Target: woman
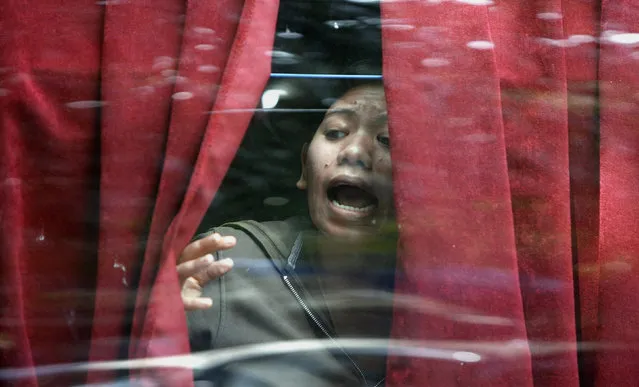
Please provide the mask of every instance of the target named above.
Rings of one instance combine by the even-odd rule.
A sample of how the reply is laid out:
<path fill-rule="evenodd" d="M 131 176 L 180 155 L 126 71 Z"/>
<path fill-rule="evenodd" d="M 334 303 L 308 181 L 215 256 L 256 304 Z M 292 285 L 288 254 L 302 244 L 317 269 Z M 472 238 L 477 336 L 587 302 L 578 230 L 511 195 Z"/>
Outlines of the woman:
<path fill-rule="evenodd" d="M 309 220 L 295 218 L 280 222 L 241 222 L 225 225 L 187 246 L 183 252 L 177 269 L 182 283 L 182 299 L 187 310 L 192 350 L 197 351 L 292 340 L 350 338 L 387 338 L 390 330 L 391 306 L 389 294 L 392 290 L 395 249 L 394 213 L 390 148 L 384 91 L 380 84 L 371 84 L 352 88 L 330 107 L 310 143 L 302 148 L 302 173 L 296 187 L 307 192 Z M 213 371 L 200 377 L 214 381 L 215 385 L 306 386 L 361 385 L 378 386 L 384 384 L 385 356 L 366 356 L 342 351 L 323 351 L 259 357 Z"/>

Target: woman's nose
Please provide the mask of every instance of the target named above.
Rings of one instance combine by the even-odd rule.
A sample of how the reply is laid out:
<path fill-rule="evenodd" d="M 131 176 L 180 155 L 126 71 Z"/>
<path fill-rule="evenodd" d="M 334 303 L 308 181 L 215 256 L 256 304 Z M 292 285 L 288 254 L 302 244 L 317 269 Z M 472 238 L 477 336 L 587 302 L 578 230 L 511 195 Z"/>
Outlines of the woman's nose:
<path fill-rule="evenodd" d="M 351 136 L 345 144 L 343 149 L 340 152 L 338 162 L 341 165 L 346 165 L 357 166 L 365 169 L 370 170 L 372 166 L 372 162 L 373 142 L 370 136 L 362 134 L 356 134 Z"/>

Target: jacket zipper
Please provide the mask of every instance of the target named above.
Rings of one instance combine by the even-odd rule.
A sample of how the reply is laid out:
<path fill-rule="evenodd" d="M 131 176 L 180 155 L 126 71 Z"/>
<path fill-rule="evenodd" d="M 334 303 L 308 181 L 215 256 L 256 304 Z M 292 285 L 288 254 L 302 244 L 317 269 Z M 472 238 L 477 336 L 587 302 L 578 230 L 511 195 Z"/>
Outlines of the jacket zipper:
<path fill-rule="evenodd" d="M 349 355 L 330 334 L 316 316 L 315 316 L 291 283 L 287 275 L 282 275 L 282 277 L 287 286 L 307 314 L 315 323 L 325 335 L 339 347 L 341 351 L 349 360 L 358 373 L 365 386 L 368 386 L 366 378 L 363 372 L 356 363 Z M 272 248 L 275 248 L 275 251 L 279 251 L 268 235 L 262 229 L 256 228 L 265 238 L 268 241 Z M 386 378 L 384 378 L 373 387 L 378 387 Z"/>
<path fill-rule="evenodd" d="M 288 277 L 288 275 L 284 275 L 283 278 L 284 281 L 297 300 L 303 308 L 307 314 L 315 323 L 326 336 L 331 340 L 339 347 L 341 351 L 350 361 L 359 374 L 359 375 L 364 383 L 364 385 L 368 385 L 366 378 L 361 370 L 356 363 L 348 354 L 331 335 L 328 331 L 315 316 L 299 294 L 295 289 Z"/>

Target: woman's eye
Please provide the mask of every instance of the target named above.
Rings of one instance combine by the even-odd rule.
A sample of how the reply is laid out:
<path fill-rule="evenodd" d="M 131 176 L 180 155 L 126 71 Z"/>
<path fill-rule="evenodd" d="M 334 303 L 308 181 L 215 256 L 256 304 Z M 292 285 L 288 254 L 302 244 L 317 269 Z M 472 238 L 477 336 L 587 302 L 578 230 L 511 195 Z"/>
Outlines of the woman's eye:
<path fill-rule="evenodd" d="M 379 135 L 378 134 L 377 139 L 384 147 L 389 148 L 390 148 L 390 139 L 388 135 Z"/>
<path fill-rule="evenodd" d="M 330 129 L 325 132 L 325 137 L 330 140 L 337 140 L 342 138 L 346 136 L 347 134 L 346 132 L 339 130 L 334 129 Z"/>

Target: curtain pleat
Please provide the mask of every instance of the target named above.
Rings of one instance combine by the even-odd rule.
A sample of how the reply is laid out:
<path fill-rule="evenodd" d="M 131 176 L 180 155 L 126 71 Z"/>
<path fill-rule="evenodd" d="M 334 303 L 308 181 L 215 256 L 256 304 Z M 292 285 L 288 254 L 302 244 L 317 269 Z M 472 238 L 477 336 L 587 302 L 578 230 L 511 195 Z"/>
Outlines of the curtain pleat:
<path fill-rule="evenodd" d="M 166 219 L 173 219 L 164 237 L 162 255 L 166 259 L 151 261 L 147 253 L 145 264 L 151 270 L 160 265 L 157 277 L 148 279 L 151 290 L 150 299 L 139 293 L 133 328 L 134 336 L 141 340 L 129 349 L 131 356 L 140 357 L 164 356 L 173 354 L 188 353 L 189 349 L 185 318 L 175 318 L 176 314 L 184 316 L 175 267 L 178 255 L 195 233 L 237 150 L 270 74 L 270 52 L 273 46 L 278 7 L 278 3 L 271 0 L 251 0 L 244 3 L 233 43 L 230 48 L 227 62 L 214 105 L 206 122 L 206 131 L 203 137 L 194 170 L 178 213 Z M 162 380 L 170 380 L 178 386 L 191 381 L 192 373 L 175 370 L 162 370 Z M 142 370 L 142 374 L 157 377 L 158 373 L 154 370 Z M 167 175 L 166 186 L 171 186 L 171 175 Z M 140 305 L 147 307 L 144 315 L 140 311 Z M 180 146 L 176 139 L 176 150 Z"/>
<path fill-rule="evenodd" d="M 101 111 L 100 133 L 101 137 L 100 168 L 100 226 L 96 296 L 90 361 L 97 361 L 115 359 L 122 353 L 122 338 L 128 338 L 131 315 L 129 311 L 139 285 L 138 279 L 144 251 L 161 242 L 147 238 L 149 223 L 152 219 L 167 139 L 167 133 L 177 78 L 176 66 L 179 58 L 184 2 L 180 0 L 166 0 L 158 2 L 142 1 L 106 4 L 105 9 L 102 54 L 101 92 L 104 105 Z"/>
<path fill-rule="evenodd" d="M 401 249 L 393 337 L 472 346 L 488 342 L 503 346 L 503 352 L 489 355 L 469 350 L 452 358 L 440 359 L 393 357 L 389 363 L 389 385 L 440 386 L 464 385 L 483 386 L 532 386 L 531 361 L 528 347 L 519 277 L 506 145 L 507 136 L 504 129 L 494 32 L 491 28 L 492 15 L 487 7 L 443 2 L 383 2 L 382 6 L 384 67 L 392 141 L 396 202 L 400 227 Z"/>
<path fill-rule="evenodd" d="M 72 372 L 56 371 L 37 375 L 33 367 L 91 361 L 96 362 L 143 356 L 166 356 L 189 351 L 175 269 L 175 252 L 183 248 L 197 227 L 230 164 L 269 76 L 278 2 L 251 0 L 199 1 L 163 0 L 126 2 L 108 1 L 81 5 L 62 1 L 32 2 L 1 2 L 2 35 L 0 39 L 1 175 L 0 207 L 2 267 L 2 316 L 0 334 L 3 368 L 22 385 L 65 385 L 111 381 L 127 376 L 110 371 Z M 161 295 L 149 306 L 152 291 Z M 162 264 L 164 274 L 156 275 Z"/>
<path fill-rule="evenodd" d="M 540 386 L 552 385 L 575 386 L 579 384 L 576 348 L 575 301 L 574 303 L 570 194 L 568 111 L 565 52 L 567 48 L 561 42 L 567 41 L 563 25 L 564 11 L 560 0 L 545 1 L 503 1 L 489 11 L 496 52 L 502 104 L 502 122 L 505 128 L 506 146 L 519 275 L 527 334 L 532 353 L 533 384 Z M 559 351 L 547 351 L 548 342 L 560 347 Z"/>
<path fill-rule="evenodd" d="M 636 2 L 626 1 L 603 1 L 601 7 L 601 53 L 599 65 L 600 160 L 600 221 L 599 258 L 600 262 L 599 303 L 599 343 L 602 347 L 597 356 L 597 385 L 633 386 L 639 384 L 639 370 L 637 366 L 639 335 L 639 276 L 639 189 L 639 131 L 637 127 L 638 107 L 637 92 L 639 84 L 639 68 L 636 57 L 636 47 L 639 35 L 639 8 Z"/>
<path fill-rule="evenodd" d="M 443 367 L 440 361 L 393 358 L 389 364 L 390 385 L 572 385 L 636 385 L 637 306 L 636 255 L 638 158 L 636 150 L 639 136 L 634 124 L 637 82 L 637 4 L 633 1 L 507 1 L 476 1 L 401 3 L 382 4 L 384 60 L 394 151 L 397 205 L 403 230 L 398 291 L 393 333 L 397 339 L 462 341 L 470 351 L 478 340 L 487 340 L 523 362 L 529 350 L 531 367 L 503 367 L 491 362 L 493 347 L 485 347 L 472 383 L 464 378 L 470 367 L 453 356 Z M 524 323 L 526 344 L 515 334 L 509 340 L 477 323 L 475 337 L 468 338 L 453 316 L 443 321 L 424 316 L 417 306 L 420 300 L 434 306 L 476 310 L 503 303 L 504 294 L 483 304 L 478 297 L 464 297 L 464 282 L 427 274 L 434 268 L 445 266 L 447 274 L 464 269 L 461 260 L 453 251 L 466 236 L 465 249 L 477 246 L 508 247 L 512 236 L 498 231 L 511 222 L 516 251 L 512 256 L 519 272 L 505 270 L 506 266 L 491 264 L 503 275 L 491 285 L 516 283 L 521 293 L 523 320 L 516 320 L 517 301 L 495 314 L 516 324 Z M 479 187 L 508 189 L 509 213 L 490 222 L 466 208 L 478 199 Z M 505 151 L 507 164 L 492 164 L 492 174 L 470 174 L 491 159 L 475 160 L 476 150 L 493 144 L 492 156 Z M 472 55 L 474 67 L 463 66 L 475 49 L 494 56 L 495 71 L 485 72 L 484 63 Z M 478 112 L 491 106 L 492 101 L 498 101 L 499 115 L 477 122 Z M 478 273 L 483 263 L 494 259 L 462 251 Z M 480 131 L 482 123 L 494 131 L 503 126 L 504 141 Z M 466 122 L 472 123 L 473 143 L 460 145 L 470 135 L 458 129 Z M 479 219 L 486 230 L 467 232 Z M 491 293 L 476 284 L 475 292 L 489 297 Z M 454 162 L 458 154 L 464 154 L 466 165 Z M 507 186 L 498 174 L 508 172 Z M 488 232 L 500 235 L 501 239 L 485 237 Z M 437 196 L 446 198 L 432 206 Z M 413 304 L 404 305 L 407 295 Z"/>
<path fill-rule="evenodd" d="M 16 383 L 27 387 L 51 382 L 52 376 L 37 377 L 31 367 L 54 363 L 71 363 L 86 359 L 90 340 L 97 248 L 97 207 L 99 139 L 96 124 L 98 118 L 100 49 L 97 43 L 102 33 L 102 11 L 100 6 L 92 3 L 83 7 L 63 1 L 0 1 L 0 315 L 0 368 L 21 368 L 22 376 Z M 71 384 L 79 379 L 71 377 L 58 379 L 59 384 Z"/>
<path fill-rule="evenodd" d="M 169 48 L 162 52 L 154 52 L 152 64 L 161 75 L 167 76 L 172 82 L 165 99 L 172 102 L 156 114 L 162 117 L 163 147 L 157 154 L 161 159 L 153 160 L 141 155 L 159 172 L 162 165 L 161 176 L 155 176 L 152 197 L 152 214 L 146 213 L 146 222 L 151 221 L 144 250 L 130 261 L 139 270 L 138 285 L 133 314 L 128 313 L 124 304 L 116 311 L 106 311 L 105 317 L 111 314 L 123 318 L 119 326 L 124 328 L 127 321 L 132 322 L 128 352 L 129 357 L 165 356 L 185 353 L 189 351 L 185 322 L 181 305 L 175 268 L 177 251 L 181 251 L 195 231 L 224 176 L 247 127 L 254 108 L 269 77 L 271 57 L 267 54 L 272 48 L 278 4 L 272 1 L 237 1 L 215 2 L 193 1 L 185 9 L 167 20 L 176 20 L 181 26 L 181 45 L 171 45 L 176 50 L 174 56 L 169 55 Z M 151 370 L 155 379 L 161 376 L 177 383 L 179 372 L 169 371 L 161 374 Z M 167 232 L 172 221 L 178 222 L 184 218 L 190 223 L 178 225 L 178 236 Z M 104 293 L 104 304 L 111 305 L 112 301 L 107 286 L 100 286 L 99 291 Z M 120 208 L 121 214 L 130 216 L 131 210 Z M 165 267 L 164 271 L 158 275 L 158 267 Z M 178 211 L 188 211 L 188 215 L 184 216 Z M 116 281 L 112 281 L 113 286 L 122 286 Z M 120 176 L 123 183 L 127 176 Z M 240 114 L 228 111 L 239 110 Z M 132 111 L 141 110 L 133 106 Z"/>

